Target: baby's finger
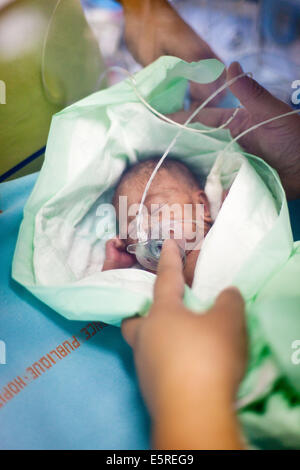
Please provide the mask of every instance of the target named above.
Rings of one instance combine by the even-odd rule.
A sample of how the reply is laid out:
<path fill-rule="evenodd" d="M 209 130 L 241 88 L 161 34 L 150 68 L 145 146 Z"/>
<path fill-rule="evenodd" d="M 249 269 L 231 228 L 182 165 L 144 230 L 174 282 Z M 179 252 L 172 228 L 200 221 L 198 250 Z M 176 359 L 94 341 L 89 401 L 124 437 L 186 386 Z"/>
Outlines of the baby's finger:
<path fill-rule="evenodd" d="M 112 240 L 114 240 L 114 245 L 117 249 L 121 249 L 121 250 L 125 248 L 125 245 L 124 240 L 119 238 L 119 236 L 118 236 Z"/>
<path fill-rule="evenodd" d="M 115 239 L 111 239 L 107 241 L 105 246 L 106 254 L 110 253 L 111 251 L 115 249 Z"/>
<path fill-rule="evenodd" d="M 158 272 L 154 290 L 154 305 L 158 310 L 161 303 L 170 305 L 181 303 L 184 292 L 184 279 L 182 269 L 182 262 L 177 243 L 171 239 L 164 242 L 158 267 Z"/>

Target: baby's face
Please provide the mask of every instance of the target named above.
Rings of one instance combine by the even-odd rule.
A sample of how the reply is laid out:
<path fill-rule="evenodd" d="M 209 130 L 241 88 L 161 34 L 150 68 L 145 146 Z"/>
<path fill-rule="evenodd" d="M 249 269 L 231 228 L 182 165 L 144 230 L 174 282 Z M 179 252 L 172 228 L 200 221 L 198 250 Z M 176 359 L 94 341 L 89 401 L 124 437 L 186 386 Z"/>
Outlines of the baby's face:
<path fill-rule="evenodd" d="M 195 224 L 191 224 L 191 220 L 199 220 L 199 206 L 202 205 L 201 219 L 202 227 L 202 233 L 204 237 L 210 228 L 210 217 L 208 203 L 204 191 L 196 187 L 188 187 L 185 180 L 175 176 L 165 169 L 161 169 L 153 181 L 147 194 L 144 205 L 148 212 L 148 228 L 159 222 L 163 225 L 169 223 L 169 221 L 181 221 L 182 232 L 185 233 L 189 230 L 198 230 Z M 137 208 L 141 201 L 147 180 L 136 184 L 129 183 L 123 187 L 120 196 L 127 196 L 127 207 L 129 208 L 135 204 Z M 194 244 L 192 249 L 186 251 L 185 277 L 187 283 L 191 284 L 193 277 L 195 267 L 199 252 L 199 245 Z M 129 235 L 126 241 L 126 245 L 137 242 L 136 231 L 136 210 L 134 215 L 127 215 L 127 224 Z M 172 208 L 172 210 L 164 210 L 167 208 Z M 120 232 L 124 228 L 120 226 Z"/>
<path fill-rule="evenodd" d="M 153 224 L 160 222 L 164 223 L 169 221 L 180 220 L 186 219 L 188 213 L 190 219 L 196 219 L 196 205 L 201 203 L 201 195 L 202 191 L 188 188 L 186 183 L 176 178 L 166 170 L 162 169 L 156 176 L 149 189 L 144 204 L 148 215 L 147 224 L 149 230 Z M 135 226 L 137 210 L 142 198 L 146 182 L 138 182 L 135 185 L 131 184 L 125 185 L 120 196 L 127 196 L 127 208 L 132 207 L 132 212 L 127 215 L 128 238 L 127 244 L 136 242 Z M 190 207 L 190 214 L 185 208 Z"/>

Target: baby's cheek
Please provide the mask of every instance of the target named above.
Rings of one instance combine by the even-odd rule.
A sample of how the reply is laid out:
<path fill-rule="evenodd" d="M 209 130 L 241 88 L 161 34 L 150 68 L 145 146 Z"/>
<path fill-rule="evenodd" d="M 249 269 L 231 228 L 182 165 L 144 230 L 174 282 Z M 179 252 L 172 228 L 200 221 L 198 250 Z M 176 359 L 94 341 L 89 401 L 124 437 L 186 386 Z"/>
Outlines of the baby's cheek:
<path fill-rule="evenodd" d="M 199 251 L 197 250 L 193 250 L 186 256 L 186 260 L 184 268 L 184 274 L 185 282 L 191 287 L 193 281 L 197 260 L 199 255 Z"/>

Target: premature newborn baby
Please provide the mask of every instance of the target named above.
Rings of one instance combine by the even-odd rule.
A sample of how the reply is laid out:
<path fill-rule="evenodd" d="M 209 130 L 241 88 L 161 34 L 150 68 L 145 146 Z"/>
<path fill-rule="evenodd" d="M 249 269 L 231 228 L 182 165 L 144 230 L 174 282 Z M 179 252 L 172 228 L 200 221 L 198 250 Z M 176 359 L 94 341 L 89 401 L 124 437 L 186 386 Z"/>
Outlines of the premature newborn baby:
<path fill-rule="evenodd" d="M 192 173 L 185 164 L 172 158 L 164 161 L 151 184 L 145 200 L 144 205 L 150 215 L 149 220 L 151 225 L 151 217 L 153 213 L 153 207 L 160 208 L 176 206 L 178 208 L 173 212 L 169 213 L 169 218 L 176 222 L 179 218 L 182 224 L 186 224 L 192 220 L 189 214 L 189 221 L 185 220 L 185 206 L 191 210 L 192 218 L 196 219 L 197 206 L 202 205 L 202 224 L 203 238 L 208 233 L 212 223 L 208 201 L 205 193 Z M 145 187 L 160 158 L 153 157 L 135 164 L 123 173 L 115 191 L 113 202 L 118 217 L 120 206 L 121 196 L 127 196 L 127 208 L 136 203 L 137 208 L 141 201 Z M 128 245 L 137 242 L 136 235 L 131 235 L 130 230 L 125 239 L 118 237 L 108 241 L 106 245 L 106 255 L 102 270 L 126 268 L 132 267 L 136 262 L 135 256 L 127 252 Z M 187 284 L 191 286 L 200 247 L 195 244 L 195 248 L 186 250 L 185 255 L 184 276 Z M 128 226 L 136 219 L 137 210 L 134 215 L 126 215 Z M 159 221 L 164 223 L 164 210 L 160 210 Z M 120 225 L 120 232 L 124 232 Z"/>

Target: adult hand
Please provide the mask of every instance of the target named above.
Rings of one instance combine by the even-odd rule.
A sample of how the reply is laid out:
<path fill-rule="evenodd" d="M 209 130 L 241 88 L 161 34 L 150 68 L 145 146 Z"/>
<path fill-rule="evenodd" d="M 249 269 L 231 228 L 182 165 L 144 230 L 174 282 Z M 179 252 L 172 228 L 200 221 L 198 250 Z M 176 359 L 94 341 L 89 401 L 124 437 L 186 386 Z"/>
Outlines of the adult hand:
<path fill-rule="evenodd" d="M 262 158 L 278 172 L 288 198 L 292 199 L 300 197 L 300 116 L 296 114 L 276 120 L 253 131 L 241 138 L 239 142 L 246 151 Z M 233 137 L 235 137 L 245 130 L 259 123 L 279 115 L 292 111 L 290 106 L 276 98 L 252 78 L 246 76 L 239 79 L 230 86 L 230 90 L 239 100 L 243 106 L 228 127 Z M 207 108 L 197 115 L 193 121 L 199 121 L 208 126 L 218 127 L 229 119 L 234 110 L 221 108 Z M 228 81 L 243 72 L 239 63 L 235 62 L 228 68 Z M 172 118 L 179 122 L 183 123 L 191 113 L 191 110 L 177 113 Z M 194 102 L 193 109 L 197 108 L 198 104 Z"/>
<path fill-rule="evenodd" d="M 136 61 L 145 66 L 151 63 L 162 55 L 172 55 L 180 58 L 188 62 L 197 61 L 210 58 L 218 58 L 210 47 L 179 15 L 167 0 L 120 0 L 124 8 L 125 26 L 125 39 L 129 49 Z M 205 85 L 191 84 L 191 95 L 196 99 L 203 99 L 208 96 L 225 81 L 225 73 L 220 79 L 211 84 Z"/>
<path fill-rule="evenodd" d="M 244 374 L 247 356 L 247 347 L 243 300 L 238 290 L 234 288 L 225 289 L 218 297 L 214 305 L 203 315 L 196 314 L 185 307 L 183 303 L 184 285 L 181 260 L 176 242 L 168 239 L 163 246 L 154 293 L 154 302 L 147 316 L 142 318 L 132 318 L 122 322 L 122 333 L 133 349 L 136 367 L 142 392 L 153 419 L 154 427 L 154 446 L 161 448 L 212 448 L 242 448 L 237 422 L 233 410 L 233 406 L 238 386 Z"/>

